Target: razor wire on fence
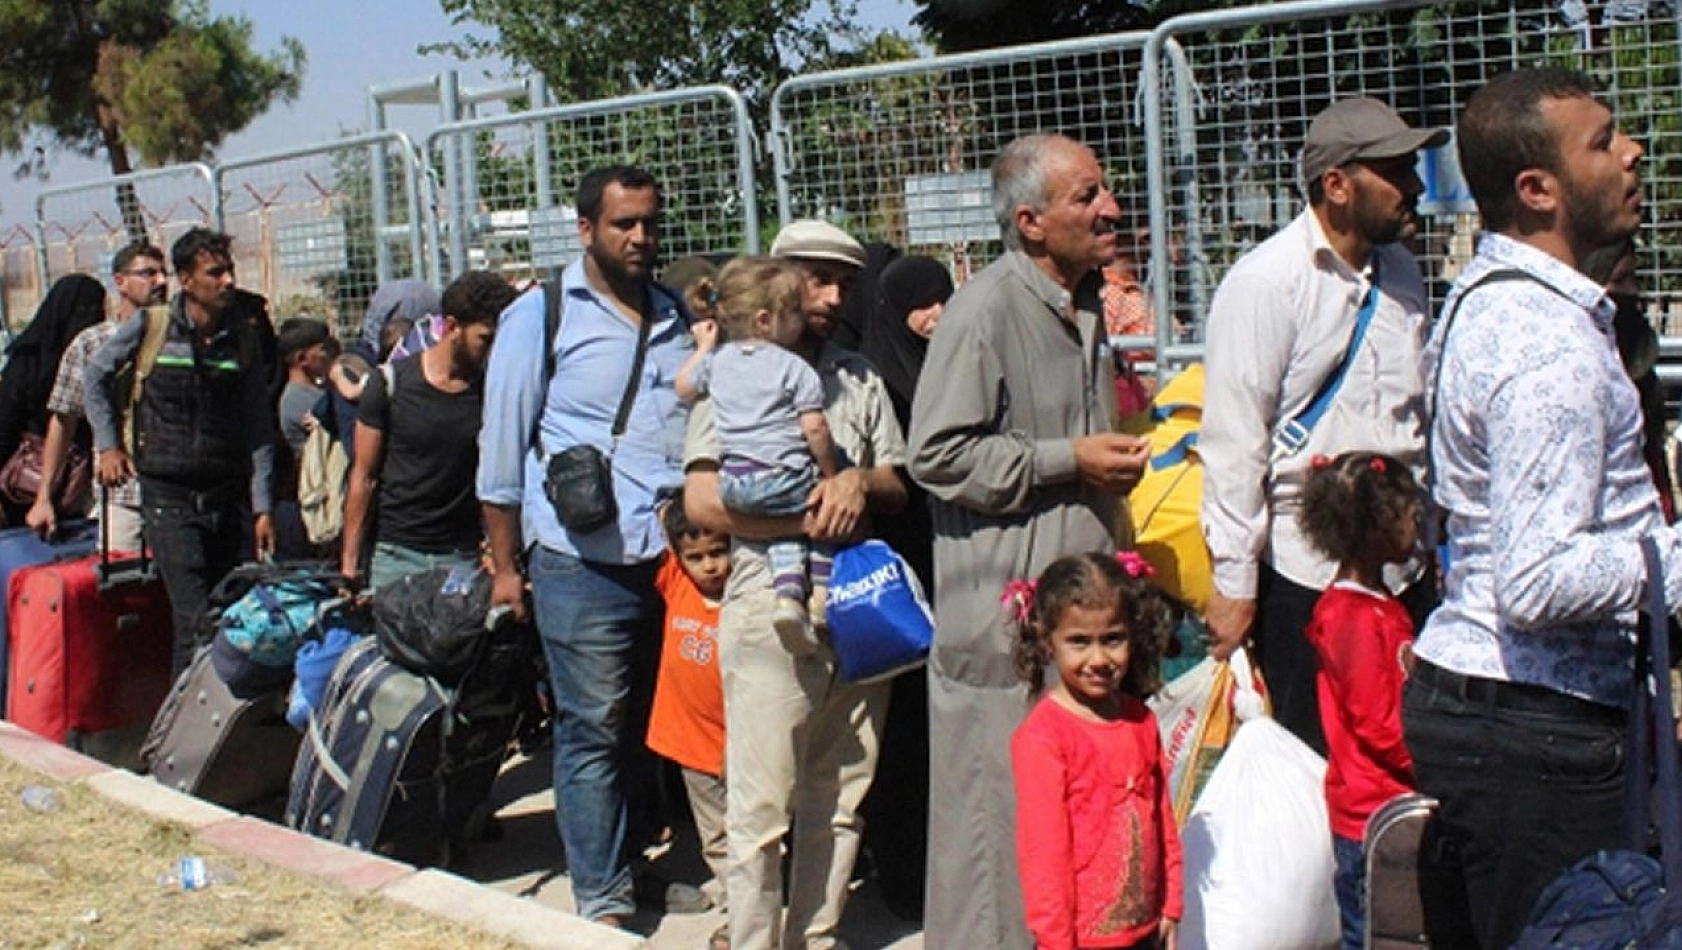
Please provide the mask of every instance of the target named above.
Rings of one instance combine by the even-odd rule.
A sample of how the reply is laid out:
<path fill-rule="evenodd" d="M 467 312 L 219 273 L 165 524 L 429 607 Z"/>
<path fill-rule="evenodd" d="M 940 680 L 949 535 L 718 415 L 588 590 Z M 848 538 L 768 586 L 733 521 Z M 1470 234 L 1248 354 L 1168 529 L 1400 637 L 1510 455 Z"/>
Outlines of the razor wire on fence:
<path fill-rule="evenodd" d="M 1621 127 L 1647 147 L 1642 167 L 1649 206 L 1640 237 L 1642 285 L 1661 333 L 1682 332 L 1682 271 L 1682 79 L 1678 65 L 1682 39 L 1670 3 L 1584 3 L 1542 0 L 1436 3 L 1385 0 L 1281 3 L 1183 16 L 1166 22 L 1153 33 L 1149 59 L 1162 66 L 1164 94 L 1150 100 L 1146 138 L 1154 150 L 1152 179 L 1159 202 L 1152 215 L 1154 264 L 1170 277 L 1156 288 L 1158 305 L 1176 308 L 1188 357 L 1195 355 L 1214 282 L 1239 256 L 1285 224 L 1306 206 L 1296 160 L 1312 116 L 1335 100 L 1364 94 L 1388 102 L 1414 127 L 1452 127 L 1471 94 L 1494 76 L 1519 68 L 1550 64 L 1582 69 L 1596 78 Z M 1475 206 L 1460 185 L 1453 145 L 1422 155 L 1420 168 L 1427 185 L 1416 249 L 1433 301 L 1438 302 L 1471 254 L 1477 223 Z"/>
<path fill-rule="evenodd" d="M 422 216 L 415 148 L 401 132 L 390 131 L 349 137 L 334 142 L 226 162 L 216 168 L 215 179 L 222 202 L 222 229 L 234 237 L 234 254 L 239 285 L 267 296 L 277 317 L 312 315 L 331 323 L 342 338 L 354 338 L 370 297 L 381 283 L 397 278 L 425 276 L 426 227 Z"/>
<path fill-rule="evenodd" d="M 567 262 L 582 252 L 574 203 L 579 177 L 592 168 L 619 163 L 640 166 L 653 174 L 663 191 L 662 257 L 669 261 L 688 255 L 753 253 L 759 248 L 752 129 L 743 99 L 729 87 L 711 86 L 554 107 L 443 126 L 427 136 L 425 152 L 430 170 L 441 183 L 433 273 L 442 280 L 473 267 L 522 274 Z"/>
<path fill-rule="evenodd" d="M 133 240 L 145 239 L 164 249 L 193 226 L 216 226 L 221 216 L 211 168 L 203 163 L 188 163 L 82 183 L 50 187 L 37 195 L 35 226 L 37 265 L 43 291 L 59 278 L 78 271 L 107 278 L 114 253 Z"/>
<path fill-rule="evenodd" d="M 884 64 L 796 77 L 782 84 L 773 95 L 771 134 L 781 220 L 818 216 L 832 221 L 864 241 L 879 241 L 951 261 L 960 279 L 1000 253 L 1000 230 L 991 206 L 990 166 L 1005 145 L 1023 134 L 1060 132 L 1086 143 L 1098 154 L 1124 212 L 1138 210 L 1126 229 L 1136 235 L 1144 226 L 1146 171 L 1143 125 L 1142 53 L 1150 34 L 1141 32 Z"/>

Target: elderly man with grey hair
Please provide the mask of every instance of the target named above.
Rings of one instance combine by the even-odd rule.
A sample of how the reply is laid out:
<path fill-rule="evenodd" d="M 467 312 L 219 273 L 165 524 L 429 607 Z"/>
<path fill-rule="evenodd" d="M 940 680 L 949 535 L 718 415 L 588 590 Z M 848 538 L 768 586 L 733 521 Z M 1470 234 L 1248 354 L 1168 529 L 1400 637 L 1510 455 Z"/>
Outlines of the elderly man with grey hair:
<path fill-rule="evenodd" d="M 930 746 L 930 851 L 924 943 L 930 948 L 1030 948 L 1016 866 L 1010 737 L 1028 710 L 1025 688 L 1012 664 L 1012 637 L 999 598 L 1010 579 L 1030 579 L 1063 554 L 1111 549 L 1119 496 L 1132 488 L 1148 460 L 1148 447 L 1136 438 L 1110 432 L 1114 405 L 1113 367 L 1104 340 L 1099 270 L 1117 256 L 1120 209 L 1091 150 L 1063 136 L 1033 135 L 1009 143 L 993 166 L 993 204 L 1008 251 L 951 297 L 932 342 L 911 412 L 910 473 L 932 495 L 937 630 L 929 664 Z"/>

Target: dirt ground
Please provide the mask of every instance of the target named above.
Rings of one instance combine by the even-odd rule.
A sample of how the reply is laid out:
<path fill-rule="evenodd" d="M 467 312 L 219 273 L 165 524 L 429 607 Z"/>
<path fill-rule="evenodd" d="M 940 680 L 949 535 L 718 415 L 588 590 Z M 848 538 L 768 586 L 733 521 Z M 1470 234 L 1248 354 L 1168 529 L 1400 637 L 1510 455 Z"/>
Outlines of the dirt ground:
<path fill-rule="evenodd" d="M 435 919 L 379 898 L 346 896 L 317 881 L 196 845 L 189 830 L 117 806 L 90 789 L 57 784 L 0 758 L 0 948 L 67 950 L 94 948 L 204 950 L 378 947 L 449 950 L 514 950 L 515 944 Z M 211 866 L 232 872 L 234 881 L 193 892 L 165 889 L 157 880 L 177 858 L 190 854 L 202 855 Z M 40 815 L 21 804 L 22 789 L 32 783 L 56 789 L 64 803 L 58 811 Z"/>

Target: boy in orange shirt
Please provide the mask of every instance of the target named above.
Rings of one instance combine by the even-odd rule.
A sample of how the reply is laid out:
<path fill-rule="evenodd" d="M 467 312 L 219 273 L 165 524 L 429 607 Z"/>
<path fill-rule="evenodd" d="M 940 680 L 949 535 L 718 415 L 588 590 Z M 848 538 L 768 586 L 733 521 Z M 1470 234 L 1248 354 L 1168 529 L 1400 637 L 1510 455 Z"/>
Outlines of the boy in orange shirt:
<path fill-rule="evenodd" d="M 716 632 L 721 597 L 730 571 L 730 536 L 701 529 L 687 520 L 681 492 L 666 505 L 661 517 L 669 549 L 654 582 L 666 605 L 663 644 L 646 742 L 650 750 L 680 765 L 703 856 L 713 876 L 700 890 L 711 906 L 722 906 L 727 858 L 724 764 L 725 721 Z"/>

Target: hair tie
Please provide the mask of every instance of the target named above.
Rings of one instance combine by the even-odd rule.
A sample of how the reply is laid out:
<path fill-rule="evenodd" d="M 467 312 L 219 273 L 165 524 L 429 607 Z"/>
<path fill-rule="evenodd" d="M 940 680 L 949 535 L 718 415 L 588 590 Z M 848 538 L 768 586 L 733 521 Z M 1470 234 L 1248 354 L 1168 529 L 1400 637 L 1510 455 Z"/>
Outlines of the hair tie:
<path fill-rule="evenodd" d="M 1152 565 L 1135 551 L 1128 550 L 1115 553 L 1115 560 L 1130 577 L 1137 579 L 1154 577 L 1156 573 Z"/>
<path fill-rule="evenodd" d="M 1312 469 L 1321 469 L 1327 467 L 1331 464 L 1332 459 L 1323 454 L 1315 454 L 1311 457 L 1310 464 Z"/>
<path fill-rule="evenodd" d="M 1006 584 L 1001 599 L 1001 603 L 1010 618 L 1018 623 L 1027 624 L 1032 609 L 1038 581 L 1014 579 Z"/>
<path fill-rule="evenodd" d="M 1375 456 L 1370 460 L 1369 465 L 1372 471 L 1382 474 L 1386 471 L 1386 464 L 1383 458 Z"/>

